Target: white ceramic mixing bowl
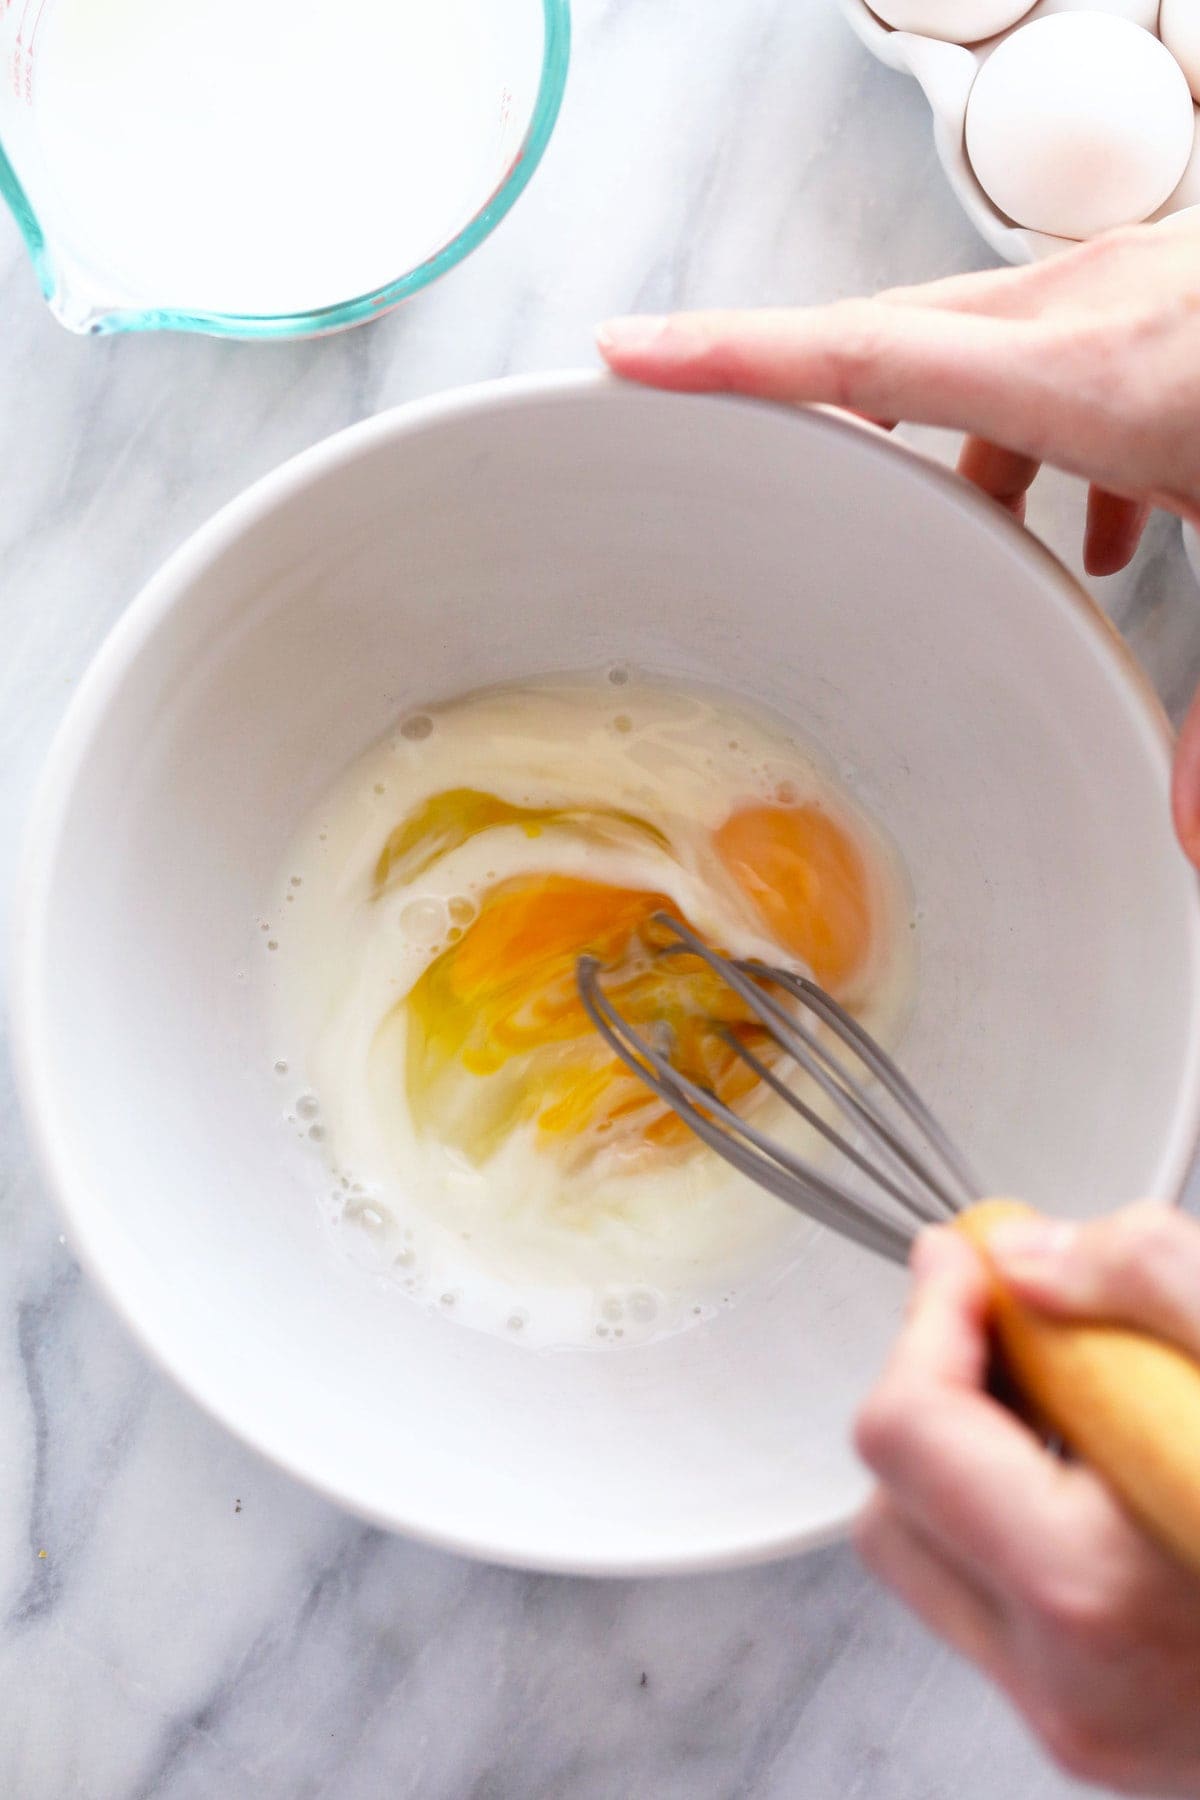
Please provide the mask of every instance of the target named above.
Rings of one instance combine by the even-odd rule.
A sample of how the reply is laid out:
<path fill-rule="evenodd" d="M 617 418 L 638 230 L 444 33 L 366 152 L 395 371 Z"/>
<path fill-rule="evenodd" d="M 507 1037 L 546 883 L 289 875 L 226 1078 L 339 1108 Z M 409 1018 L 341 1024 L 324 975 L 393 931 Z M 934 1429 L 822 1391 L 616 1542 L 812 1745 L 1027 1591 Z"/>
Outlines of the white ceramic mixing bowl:
<path fill-rule="evenodd" d="M 313 1199 L 311 1165 L 283 1129 L 263 989 L 270 966 L 256 922 L 295 824 L 338 771 L 409 705 L 533 671 L 621 660 L 725 685 L 784 711 L 858 775 L 862 794 L 898 839 L 916 884 L 921 990 L 903 1060 L 994 1187 L 1073 1215 L 1181 1184 L 1197 1132 L 1200 935 L 1194 882 L 1172 840 L 1167 808 L 1168 736 L 1154 699 L 1119 643 L 1064 571 L 1005 515 L 950 476 L 853 421 L 720 398 L 678 399 L 571 376 L 504 383 L 402 408 L 319 445 L 253 488 L 188 542 L 123 616 L 81 689 L 49 759 L 24 870 L 14 1004 L 21 1084 L 32 1133 L 76 1250 L 148 1349 L 203 1406 L 281 1465 L 370 1518 L 438 1543 L 529 1567 L 601 1572 L 683 1570 L 772 1556 L 837 1534 L 865 1491 L 847 1425 L 887 1346 L 903 1296 L 902 1276 L 820 1233 L 787 1279 L 691 1331 L 651 1347 L 538 1354 L 431 1315 L 339 1253 Z"/>

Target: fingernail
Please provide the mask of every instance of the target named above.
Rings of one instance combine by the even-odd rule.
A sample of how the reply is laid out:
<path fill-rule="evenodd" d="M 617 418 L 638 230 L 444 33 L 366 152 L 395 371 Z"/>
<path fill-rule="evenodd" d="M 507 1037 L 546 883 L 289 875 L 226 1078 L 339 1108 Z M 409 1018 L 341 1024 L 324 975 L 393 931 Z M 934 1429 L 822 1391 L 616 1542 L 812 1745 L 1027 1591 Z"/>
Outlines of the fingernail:
<path fill-rule="evenodd" d="M 638 315 L 609 320 L 602 324 L 597 333 L 597 342 L 603 353 L 637 353 L 652 348 L 664 335 L 670 322 L 667 316 L 649 315 Z"/>
<path fill-rule="evenodd" d="M 1071 1222 L 1037 1219 L 1008 1221 L 997 1226 L 988 1234 L 986 1248 L 995 1262 L 1011 1275 L 1048 1273 L 1060 1267 L 1075 1246 L 1079 1227 Z"/>

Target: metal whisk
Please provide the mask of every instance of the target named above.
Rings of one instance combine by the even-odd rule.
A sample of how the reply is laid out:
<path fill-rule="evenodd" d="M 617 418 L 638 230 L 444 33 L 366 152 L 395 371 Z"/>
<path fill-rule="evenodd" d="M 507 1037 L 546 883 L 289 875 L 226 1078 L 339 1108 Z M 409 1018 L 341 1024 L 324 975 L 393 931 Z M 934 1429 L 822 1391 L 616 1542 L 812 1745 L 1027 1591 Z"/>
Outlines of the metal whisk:
<path fill-rule="evenodd" d="M 594 956 L 580 956 L 576 972 L 580 998 L 589 1018 L 616 1055 L 710 1147 L 773 1195 L 819 1223 L 896 1262 L 905 1263 L 914 1234 L 922 1225 L 946 1222 L 983 1195 L 981 1185 L 919 1095 L 876 1041 L 818 985 L 793 971 L 748 960 L 732 960 L 710 949 L 685 923 L 664 913 L 653 921 L 677 939 L 659 953 L 700 957 L 741 999 L 777 1045 L 825 1096 L 843 1129 L 796 1092 L 724 1023 L 712 1027 L 765 1085 L 867 1177 L 874 1192 L 862 1193 L 795 1153 L 682 1072 L 672 1063 L 669 1044 L 651 1042 L 613 1007 L 602 986 L 603 967 Z M 827 1029 L 820 1037 L 804 1015 Z M 883 1095 L 870 1091 L 872 1076 Z"/>

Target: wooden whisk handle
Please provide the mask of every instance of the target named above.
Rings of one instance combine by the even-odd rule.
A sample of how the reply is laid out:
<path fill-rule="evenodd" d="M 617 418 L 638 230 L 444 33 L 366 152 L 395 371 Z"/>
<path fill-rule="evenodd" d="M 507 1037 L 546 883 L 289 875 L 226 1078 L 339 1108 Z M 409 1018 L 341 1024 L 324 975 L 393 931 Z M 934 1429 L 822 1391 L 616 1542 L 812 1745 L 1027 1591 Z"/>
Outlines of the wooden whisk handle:
<path fill-rule="evenodd" d="M 1101 1322 L 1075 1323 L 1043 1314 L 1016 1298 L 992 1267 L 992 1316 L 996 1338 L 1006 1371 L 1039 1420 L 1102 1476 L 1144 1529 L 1200 1575 L 1200 1366 L 1177 1348 L 1131 1329 Z M 988 1200 L 963 1212 L 955 1225 L 987 1259 L 987 1238 L 1001 1221 L 1033 1216 L 1032 1209 L 1014 1200 Z"/>

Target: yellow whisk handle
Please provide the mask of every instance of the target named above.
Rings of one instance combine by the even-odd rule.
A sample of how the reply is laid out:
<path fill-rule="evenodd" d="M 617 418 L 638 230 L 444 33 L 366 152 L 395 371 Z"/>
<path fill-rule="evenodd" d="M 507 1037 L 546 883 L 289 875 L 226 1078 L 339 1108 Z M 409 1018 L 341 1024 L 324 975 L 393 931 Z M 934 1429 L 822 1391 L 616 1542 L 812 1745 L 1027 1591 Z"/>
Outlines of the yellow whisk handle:
<path fill-rule="evenodd" d="M 1183 1562 L 1200 1574 L 1200 1366 L 1177 1348 L 1131 1329 L 1101 1322 L 1076 1323 L 1051 1317 L 1018 1300 L 993 1271 L 992 1313 L 995 1335 L 1006 1371 L 1039 1420 L 1100 1475 L 1146 1530 Z M 998 1222 L 1030 1215 L 1033 1210 L 1019 1202 L 999 1199 L 982 1202 L 963 1213 L 955 1225 L 987 1259 L 987 1238 Z"/>

